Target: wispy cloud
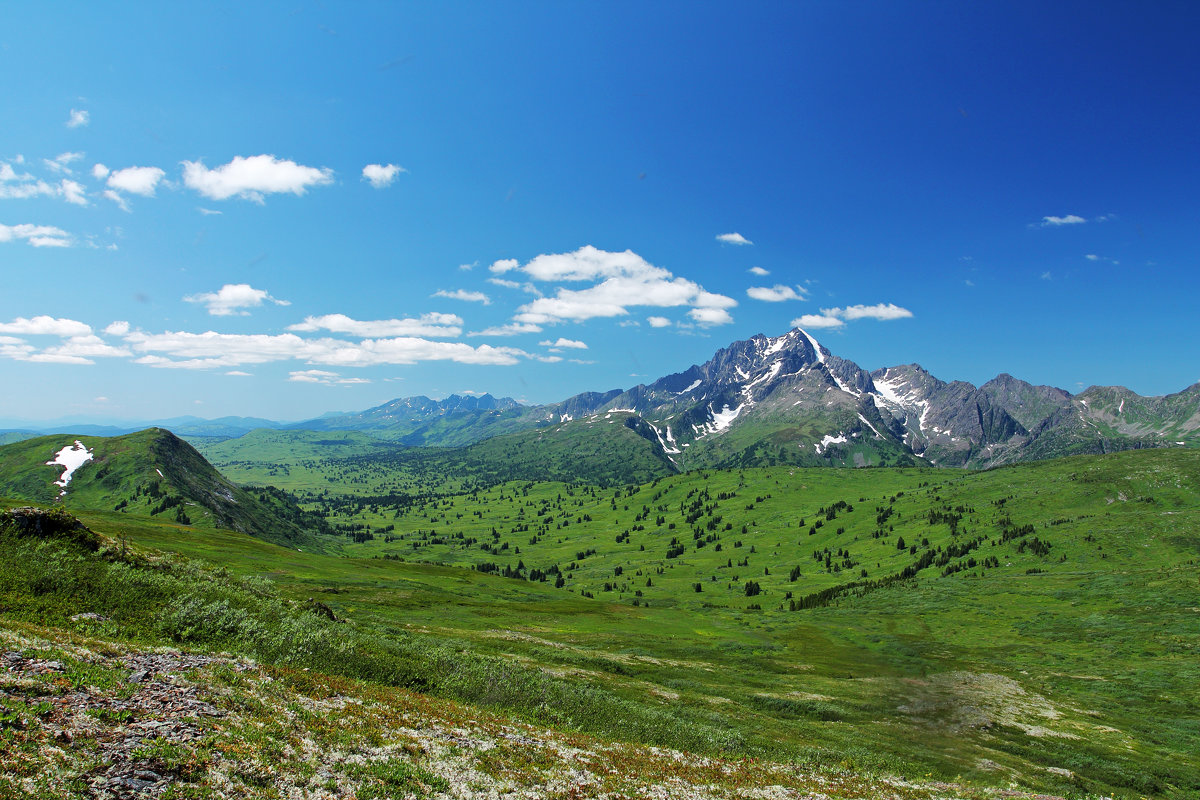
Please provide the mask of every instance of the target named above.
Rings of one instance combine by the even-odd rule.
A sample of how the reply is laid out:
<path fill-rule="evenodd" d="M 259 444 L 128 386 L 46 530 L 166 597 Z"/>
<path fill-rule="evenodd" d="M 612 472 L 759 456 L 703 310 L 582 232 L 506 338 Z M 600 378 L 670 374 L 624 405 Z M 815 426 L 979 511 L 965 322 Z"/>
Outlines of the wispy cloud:
<path fill-rule="evenodd" d="M 759 266 L 755 266 L 748 269 L 747 272 L 757 276 L 764 277 L 770 275 L 770 271 L 766 269 Z"/>
<path fill-rule="evenodd" d="M 367 378 L 344 378 L 337 373 L 323 370 L 311 369 L 310 370 L 294 371 L 289 372 L 289 381 L 323 384 L 327 385 L 342 384 L 360 384 L 371 383 Z"/>
<path fill-rule="evenodd" d="M 43 159 L 44 165 L 53 172 L 68 175 L 73 174 L 73 170 L 68 166 L 75 161 L 82 159 L 84 155 L 82 152 L 65 152 L 52 159 Z"/>
<path fill-rule="evenodd" d="M 266 290 L 256 289 L 247 284 L 226 284 L 217 291 L 186 296 L 182 298 L 187 302 L 205 305 L 209 314 L 215 316 L 246 315 L 250 313 L 244 309 L 262 306 L 265 301 L 283 306 L 290 305 L 290 301 L 280 300 L 271 296 Z"/>
<path fill-rule="evenodd" d="M 439 290 L 431 296 L 457 300 L 482 303 L 484 305 L 491 305 L 491 299 L 483 292 L 458 289 L 459 290 Z"/>
<path fill-rule="evenodd" d="M 737 232 L 716 235 L 716 240 L 725 244 L 740 245 L 751 245 L 754 243 Z"/>
<path fill-rule="evenodd" d="M 213 200 L 224 200 L 234 196 L 262 204 L 266 194 L 285 193 L 304 195 L 309 188 L 329 184 L 333 179 L 333 171 L 328 168 L 319 168 L 301 165 L 293 161 L 278 159 L 274 156 L 266 154 L 248 157 L 238 156 L 228 163 L 209 170 L 200 160 L 183 162 L 183 181 L 186 186 Z"/>
<path fill-rule="evenodd" d="M 73 237 L 65 231 L 56 227 L 43 225 L 21 224 L 11 226 L 0 224 L 0 243 L 15 241 L 24 241 L 34 247 L 69 247 L 73 242 Z"/>
<path fill-rule="evenodd" d="M 90 121 L 90 113 L 86 110 L 71 109 L 68 119 L 65 124 L 67 128 L 75 128 L 87 126 Z"/>
<path fill-rule="evenodd" d="M 480 331 L 469 332 L 468 336 L 513 336 L 517 335 L 541 333 L 544 329 L 538 325 L 530 323 L 509 323 L 503 325 L 490 327 Z"/>
<path fill-rule="evenodd" d="M 560 337 L 555 341 L 546 340 L 539 343 L 539 346 L 555 348 L 588 349 L 588 345 L 581 341 L 568 339 Z"/>
<path fill-rule="evenodd" d="M 423 336 L 442 337 L 456 337 L 461 334 L 463 321 L 458 315 L 433 312 L 414 318 L 361 321 L 339 314 L 306 317 L 304 322 L 287 326 L 290 331 L 310 332 L 322 330 L 365 337 Z"/>
<path fill-rule="evenodd" d="M 399 174 L 407 171 L 401 166 L 389 163 L 385 165 L 379 164 L 369 164 L 363 167 L 362 172 L 363 179 L 370 182 L 373 187 L 377 189 L 385 188 L 391 185 Z"/>
<path fill-rule="evenodd" d="M 791 300 L 806 300 L 807 291 L 801 287 L 794 288 L 786 285 L 777 284 L 772 287 L 751 287 L 747 289 L 747 295 L 753 299 L 768 302 L 781 302 Z"/>
<path fill-rule="evenodd" d="M 1086 223 L 1086 219 L 1080 216 L 1072 214 L 1062 216 L 1044 216 L 1037 227 L 1058 227 L 1068 225 L 1073 225 Z"/>
<path fill-rule="evenodd" d="M 671 326 L 672 322 L 669 318 L 661 316 L 649 316 L 647 319 L 647 323 L 653 328 L 662 328 Z"/>

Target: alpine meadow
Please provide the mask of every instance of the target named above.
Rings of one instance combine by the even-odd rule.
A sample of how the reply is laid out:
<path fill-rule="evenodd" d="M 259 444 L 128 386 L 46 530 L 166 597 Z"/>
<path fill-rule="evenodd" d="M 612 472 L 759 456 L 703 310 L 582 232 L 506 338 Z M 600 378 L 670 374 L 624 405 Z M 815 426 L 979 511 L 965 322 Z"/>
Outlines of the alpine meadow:
<path fill-rule="evenodd" d="M 0 59 L 14 79 L 0 113 L 0 773 L 0 800 L 487 798 L 645 800 L 1183 800 L 1200 796 L 1200 324 L 1195 240 L 1200 12 L 1188 7 L 1119 4 L 689 3 L 579 5 L 504 2 L 426 5 L 16 4 L 0 37 Z"/>

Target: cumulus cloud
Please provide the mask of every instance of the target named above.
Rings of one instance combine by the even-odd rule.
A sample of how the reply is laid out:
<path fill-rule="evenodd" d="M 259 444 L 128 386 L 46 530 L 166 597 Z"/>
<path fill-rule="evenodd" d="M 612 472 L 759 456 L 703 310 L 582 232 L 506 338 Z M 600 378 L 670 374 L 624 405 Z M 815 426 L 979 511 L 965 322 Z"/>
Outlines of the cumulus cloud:
<path fill-rule="evenodd" d="M 560 337 L 557 341 L 553 341 L 547 340 L 539 342 L 539 346 L 558 348 L 583 349 L 588 349 L 588 345 L 582 341 L 576 340 L 572 340 Z"/>
<path fill-rule="evenodd" d="M 553 296 L 541 297 L 518 308 L 514 322 L 539 325 L 627 315 L 629 306 L 669 307 L 688 306 L 703 312 L 693 318 L 708 320 L 705 324 L 717 324 L 716 319 L 731 319 L 727 312 L 722 315 L 708 312 L 737 306 L 735 299 L 706 291 L 702 286 L 649 263 L 633 251 L 611 252 L 586 246 L 569 253 L 539 255 L 522 267 L 514 261 L 498 262 L 492 266 L 492 271 L 507 272 L 518 269 L 534 280 L 555 282 L 600 281 L 587 289 L 575 290 L 559 287 Z"/>
<path fill-rule="evenodd" d="M 819 314 L 804 315 L 792 321 L 792 327 L 809 328 L 841 328 L 846 322 L 861 319 L 873 319 L 883 321 L 913 317 L 912 311 L 890 303 L 872 305 L 856 305 L 845 307 L 822 308 Z"/>
<path fill-rule="evenodd" d="M 330 184 L 334 178 L 332 169 L 306 166 L 265 154 L 248 157 L 238 156 L 228 163 L 209 170 L 201 161 L 183 161 L 183 181 L 186 186 L 213 200 L 224 200 L 234 196 L 262 204 L 265 194 L 284 193 L 304 195 L 310 187 Z"/>
<path fill-rule="evenodd" d="M 131 327 L 129 322 L 125 321 L 114 321 L 107 326 L 103 331 L 106 335 L 117 336 L 124 336 L 130 331 Z"/>
<path fill-rule="evenodd" d="M 367 339 L 356 342 L 329 338 L 307 339 L 292 333 L 274 335 L 262 334 L 226 334 L 209 331 L 203 333 L 171 332 L 156 334 L 134 331 L 124 338 L 135 352 L 146 354 L 136 359 L 136 363 L 159 368 L 192 369 L 224 368 L 288 360 L 301 360 L 316 365 L 340 367 L 411 364 L 423 361 L 445 361 L 481 365 L 512 365 L 529 355 L 520 349 L 485 345 L 475 347 L 459 342 L 441 342 L 415 337 Z"/>
<path fill-rule="evenodd" d="M 72 180 L 62 180 L 59 187 L 62 196 L 65 201 L 72 204 L 84 206 L 88 205 L 84 187 L 80 184 Z"/>
<path fill-rule="evenodd" d="M 43 225 L 21 224 L 10 226 L 0 224 L 0 243 L 15 241 L 24 241 L 34 247 L 68 247 L 74 242 L 70 234 L 56 227 Z"/>
<path fill-rule="evenodd" d="M 63 338 L 88 336 L 92 334 L 92 328 L 85 323 L 65 318 L 54 318 L 48 315 L 41 315 L 31 318 L 18 317 L 9 323 L 0 323 L 0 333 L 7 334 L 42 335 L 58 336 Z"/>
<path fill-rule="evenodd" d="M 1079 215 L 1069 214 L 1064 216 L 1045 216 L 1039 224 L 1040 227 L 1057 227 L 1066 225 L 1083 224 L 1087 220 Z"/>
<path fill-rule="evenodd" d="M 491 305 L 491 300 L 486 294 L 476 291 L 460 290 L 439 290 L 431 296 L 465 301 L 470 302 L 478 302 L 484 305 Z"/>
<path fill-rule="evenodd" d="M 754 266 L 747 270 L 751 274 L 762 277 L 770 274 L 769 270 L 766 269 L 759 266 Z"/>
<path fill-rule="evenodd" d="M 93 165 L 91 173 L 94 178 L 98 180 L 104 180 L 111 173 L 108 167 L 102 163 L 97 163 Z"/>
<path fill-rule="evenodd" d="M 725 244 L 742 245 L 751 245 L 754 243 L 747 239 L 739 233 L 735 232 L 731 233 L 727 233 L 716 236 L 716 240 Z"/>
<path fill-rule="evenodd" d="M 107 185 L 114 190 L 127 192 L 148 197 L 154 195 L 157 185 L 165 177 L 165 172 L 157 167 L 147 167 L 134 166 L 111 172 L 107 177 Z"/>
<path fill-rule="evenodd" d="M 785 285 L 777 284 L 772 287 L 751 287 L 747 289 L 747 295 L 753 299 L 768 302 L 780 302 L 790 300 L 805 300 L 807 292 L 801 287 L 794 288 Z"/>
<path fill-rule="evenodd" d="M 381 189 L 391 185 L 399 174 L 407 171 L 402 167 L 390 163 L 386 165 L 376 164 L 369 164 L 363 167 L 362 172 L 363 179 L 369 181 L 374 188 Z"/>
<path fill-rule="evenodd" d="M 303 382 L 329 385 L 338 384 L 358 384 L 369 383 L 369 379 L 361 378 L 344 378 L 337 373 L 323 370 L 311 369 L 312 370 L 290 371 L 288 381 L 295 382 Z"/>
<path fill-rule="evenodd" d="M 65 124 L 67 128 L 75 128 L 87 126 L 90 121 L 90 113 L 86 110 L 71 109 L 69 118 Z"/>
<path fill-rule="evenodd" d="M 257 307 L 268 301 L 281 306 L 291 305 L 289 301 L 275 299 L 266 290 L 255 289 L 248 284 L 226 284 L 216 292 L 202 293 L 183 297 L 183 301 L 205 305 L 209 314 L 215 316 L 246 315 L 250 313 L 242 309 Z"/>
<path fill-rule="evenodd" d="M 288 330 L 306 332 L 323 330 L 365 337 L 418 336 L 443 337 L 456 337 L 461 334 L 463 321 L 458 315 L 432 312 L 414 318 L 362 321 L 340 314 L 306 317 L 304 322 L 288 326 Z"/>
<path fill-rule="evenodd" d="M 647 323 L 653 328 L 660 328 L 669 327 L 672 323 L 669 318 L 660 316 L 651 316 L 647 318 Z"/>

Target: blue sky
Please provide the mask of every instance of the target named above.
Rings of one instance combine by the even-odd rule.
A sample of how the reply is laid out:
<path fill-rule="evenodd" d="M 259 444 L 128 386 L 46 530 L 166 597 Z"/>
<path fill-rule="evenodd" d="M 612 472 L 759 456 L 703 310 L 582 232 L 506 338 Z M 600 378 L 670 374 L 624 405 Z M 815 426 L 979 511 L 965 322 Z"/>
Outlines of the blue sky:
<path fill-rule="evenodd" d="M 759 3 L 487 3 L 417 4 L 31 4 L 6 8 L 0 62 L 9 79 L 0 113 L 0 385 L 0 419 L 213 417 L 232 414 L 294 419 L 369 407 L 395 397 L 484 391 L 537 403 L 635 383 L 687 368 L 731 341 L 800 324 L 835 352 L 870 369 L 917 361 L 943 379 L 981 383 L 1002 372 L 1076 391 L 1090 384 L 1123 384 L 1145 395 L 1175 392 L 1200 379 L 1197 254 L 1200 117 L 1200 9 L 1188 3 Z"/>

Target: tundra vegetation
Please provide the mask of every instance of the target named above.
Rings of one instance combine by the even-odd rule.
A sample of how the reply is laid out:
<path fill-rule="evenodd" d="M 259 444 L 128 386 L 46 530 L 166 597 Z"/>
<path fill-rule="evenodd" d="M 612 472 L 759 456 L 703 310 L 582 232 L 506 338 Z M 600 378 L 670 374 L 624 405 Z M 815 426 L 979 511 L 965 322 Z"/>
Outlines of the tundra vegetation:
<path fill-rule="evenodd" d="M 66 797 L 96 775 L 86 742 L 41 756 L 37 744 L 64 724 L 54 697 L 91 686 L 104 724 L 120 727 L 120 697 L 138 695 L 120 665 L 163 646 L 214 660 L 184 674 L 225 714 L 197 724 L 196 736 L 143 756 L 178 797 L 269 790 L 274 763 L 279 783 L 348 797 L 513 791 L 570 796 L 567 775 L 587 761 L 587 794 L 631 795 L 657 782 L 683 781 L 696 796 L 732 796 L 749 791 L 821 792 L 831 796 L 993 796 L 997 790 L 1125 797 L 1188 797 L 1200 792 L 1199 659 L 1200 454 L 1183 448 L 1081 456 L 977 472 L 905 468 L 841 470 L 776 467 L 693 471 L 624 482 L 617 473 L 557 482 L 497 473 L 484 459 L 470 469 L 433 450 L 406 458 L 381 455 L 369 441 L 230 452 L 228 442 L 197 442 L 256 512 L 276 506 L 307 538 L 269 540 L 225 527 L 168 478 L 159 487 L 165 496 L 180 496 L 187 522 L 146 503 L 143 468 L 130 468 L 125 498 L 87 488 L 109 459 L 82 467 L 49 523 L 38 534 L 9 515 L 0 536 L 0 610 L 7 650 L 23 660 L 3 674 L 4 791 Z M 474 730 L 453 747 L 429 731 Z M 8 508 L 29 505 L 10 481 Z"/>

